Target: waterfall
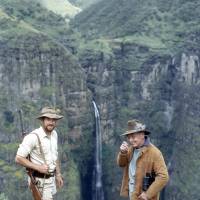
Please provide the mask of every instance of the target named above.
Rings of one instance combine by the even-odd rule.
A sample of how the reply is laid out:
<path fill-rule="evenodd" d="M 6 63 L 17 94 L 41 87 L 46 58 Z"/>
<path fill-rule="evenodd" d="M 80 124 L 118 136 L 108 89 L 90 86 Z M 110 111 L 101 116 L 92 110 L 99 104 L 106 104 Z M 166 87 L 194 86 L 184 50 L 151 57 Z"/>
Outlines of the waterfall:
<path fill-rule="evenodd" d="M 94 101 L 92 102 L 94 107 L 95 113 L 95 165 L 93 175 L 93 187 L 92 192 L 93 190 L 92 199 L 93 200 L 104 200 L 103 188 L 102 185 L 102 142 L 100 126 L 100 117 L 98 109 L 95 102 Z"/>
<path fill-rule="evenodd" d="M 166 111 L 164 113 L 166 117 L 167 121 L 167 126 L 166 126 L 168 130 L 168 132 L 171 128 L 171 124 L 173 116 L 174 110 L 173 106 L 171 106 L 167 101 L 166 103 Z"/>

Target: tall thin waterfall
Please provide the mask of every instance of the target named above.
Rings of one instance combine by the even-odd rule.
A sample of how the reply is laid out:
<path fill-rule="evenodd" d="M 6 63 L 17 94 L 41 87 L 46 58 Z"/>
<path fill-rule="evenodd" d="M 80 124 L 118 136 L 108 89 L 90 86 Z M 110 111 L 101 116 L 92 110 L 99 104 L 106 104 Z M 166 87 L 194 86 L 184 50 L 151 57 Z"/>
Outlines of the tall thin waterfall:
<path fill-rule="evenodd" d="M 92 102 L 94 107 L 95 113 L 95 124 L 96 130 L 95 128 L 96 135 L 95 139 L 96 143 L 95 148 L 95 165 L 93 175 L 93 188 L 92 190 L 93 192 L 92 196 L 92 200 L 104 200 L 103 188 L 102 183 L 102 142 L 100 126 L 100 117 L 99 112 L 97 108 L 96 104 L 94 101 Z"/>

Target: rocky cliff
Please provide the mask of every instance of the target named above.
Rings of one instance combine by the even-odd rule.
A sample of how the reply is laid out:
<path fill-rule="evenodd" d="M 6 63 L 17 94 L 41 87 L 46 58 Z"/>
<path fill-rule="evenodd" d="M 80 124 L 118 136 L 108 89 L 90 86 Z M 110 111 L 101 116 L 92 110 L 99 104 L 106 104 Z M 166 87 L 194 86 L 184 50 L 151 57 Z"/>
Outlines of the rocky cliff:
<path fill-rule="evenodd" d="M 200 66 L 198 53 L 189 52 L 185 49 L 180 54 L 174 55 L 165 55 L 161 56 L 151 52 L 147 52 L 147 48 L 135 44 L 125 43 L 111 43 L 110 46 L 112 54 L 107 54 L 101 51 L 95 53 L 88 50 L 81 58 L 82 65 L 87 75 L 87 85 L 96 100 L 100 110 L 104 145 L 104 177 L 106 193 L 108 199 L 118 199 L 120 180 L 121 178 L 115 165 L 115 154 L 118 150 L 120 142 L 125 139 L 119 137 L 126 129 L 126 122 L 128 119 L 135 118 L 145 121 L 152 132 L 152 142 L 158 146 L 163 152 L 168 166 L 171 179 L 164 193 L 162 193 L 162 198 L 173 199 L 187 199 L 191 194 L 196 200 L 199 194 L 191 191 L 194 186 L 197 190 L 198 179 L 194 172 L 198 171 L 199 161 L 199 156 L 197 155 L 191 158 L 191 154 L 199 149 L 199 114 L 200 109 L 199 105 L 200 101 L 199 88 L 199 74 Z M 153 55 L 144 59 L 140 66 L 135 66 L 135 63 L 140 61 L 138 57 L 136 59 L 136 52 L 141 56 L 148 53 Z M 88 59 L 88 55 L 92 54 L 92 58 Z M 116 175 L 113 177 L 113 168 Z M 112 192 L 110 190 L 111 186 Z"/>
<path fill-rule="evenodd" d="M 92 114 L 91 110 L 92 100 L 90 93 L 86 85 L 86 77 L 76 57 L 72 55 L 69 48 L 62 45 L 59 40 L 53 39 L 52 35 L 49 35 L 47 29 L 41 31 L 41 27 L 32 22 L 38 17 L 33 18 L 31 23 L 23 18 L 24 14 L 21 12 L 29 8 L 24 5 L 20 4 L 23 8 L 13 11 L 12 4 L 7 4 L 2 6 L 0 13 L 1 28 L 0 37 L 0 92 L 0 100 L 1 104 L 0 109 L 0 116 L 1 120 L 0 131 L 1 132 L 0 143 L 1 150 L 0 157 L 1 168 L 0 172 L 1 176 L 1 188 L 0 193 L 4 193 L 9 199 L 26 199 L 31 197 L 26 187 L 26 185 L 24 169 L 14 164 L 14 158 L 18 145 L 21 140 L 20 131 L 21 133 L 18 111 L 21 110 L 23 114 L 23 124 L 26 131 L 29 132 L 34 128 L 39 126 L 39 122 L 35 118 L 41 108 L 46 105 L 55 106 L 62 110 L 64 118 L 60 123 L 58 130 L 60 142 L 63 146 L 60 149 L 60 155 L 62 160 L 63 174 L 68 180 L 66 186 L 60 194 L 62 198 L 69 199 L 81 199 L 80 188 L 80 174 L 78 170 L 78 164 L 74 156 L 69 156 L 69 151 L 75 150 L 79 152 L 81 142 L 83 146 L 83 138 L 92 137 L 92 133 L 87 130 L 93 130 Z M 33 4 L 29 9 L 35 11 L 36 6 L 40 11 L 41 16 L 46 13 L 52 19 L 56 21 L 59 17 L 44 9 L 37 4 Z M 86 152 L 89 160 L 90 152 Z M 59 23 L 54 26 L 61 29 L 58 25 Z M 76 192 L 70 193 L 71 189 Z M 21 190 L 26 191 L 21 194 Z M 64 24 L 63 19 L 61 24 Z M 26 15 L 30 16 L 30 13 Z"/>
<path fill-rule="evenodd" d="M 170 177 L 170 181 L 168 185 L 161 195 L 161 199 L 187 199 L 191 197 L 198 200 L 198 191 L 197 187 L 199 179 L 196 175 L 199 165 L 199 156 L 195 154 L 194 159 L 190 157 L 193 152 L 198 151 L 199 147 L 199 116 L 200 110 L 199 103 L 200 99 L 199 92 L 199 30 L 198 21 L 196 17 L 199 4 L 197 1 L 188 2 L 186 1 L 173 1 L 164 2 L 160 0 L 154 1 L 147 1 L 141 4 L 141 1 L 118 1 L 113 0 L 108 2 L 102 1 L 95 5 L 87 12 L 83 12 L 75 18 L 74 26 L 80 30 L 90 45 L 86 46 L 80 60 L 81 64 L 87 75 L 87 83 L 88 87 L 96 98 L 102 115 L 102 129 L 104 141 L 104 179 L 106 194 L 108 199 L 118 199 L 121 176 L 116 168 L 115 157 L 112 152 L 117 152 L 120 144 L 123 139 L 119 135 L 126 129 L 126 121 L 131 118 L 137 118 L 143 120 L 148 126 L 152 132 L 152 142 L 158 146 L 162 151 L 164 155 L 169 169 Z M 114 177 L 111 174 L 115 168 Z"/>

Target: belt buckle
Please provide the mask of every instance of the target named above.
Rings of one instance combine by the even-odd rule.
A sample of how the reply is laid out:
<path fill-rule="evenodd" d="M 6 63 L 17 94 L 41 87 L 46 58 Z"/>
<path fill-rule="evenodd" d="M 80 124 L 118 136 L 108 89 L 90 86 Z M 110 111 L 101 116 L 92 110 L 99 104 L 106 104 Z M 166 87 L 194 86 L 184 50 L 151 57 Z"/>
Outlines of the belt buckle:
<path fill-rule="evenodd" d="M 55 176 L 54 175 L 54 172 L 49 172 L 47 175 L 51 177 Z"/>

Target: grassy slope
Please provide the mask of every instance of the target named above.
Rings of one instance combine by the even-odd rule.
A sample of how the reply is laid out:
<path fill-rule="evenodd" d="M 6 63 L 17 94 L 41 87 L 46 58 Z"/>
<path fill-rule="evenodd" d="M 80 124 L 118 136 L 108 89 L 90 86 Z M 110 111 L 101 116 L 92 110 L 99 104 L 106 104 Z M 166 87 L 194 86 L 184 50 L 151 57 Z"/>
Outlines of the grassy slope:
<path fill-rule="evenodd" d="M 0 30 L 0 34 L 3 34 L 1 38 L 6 38 L 28 33 L 30 35 L 35 33 L 44 35 L 55 42 L 58 43 L 72 52 L 75 52 L 76 46 L 81 42 L 77 41 L 80 40 L 80 34 L 79 34 L 71 29 L 65 19 L 61 16 L 45 8 L 38 3 L 37 2 L 33 2 L 30 4 L 29 0 L 8 0 L 6 1 L 0 2 L 0 7 L 2 15 L 1 19 Z M 3 16 L 8 16 L 6 17 Z"/>
<path fill-rule="evenodd" d="M 5 2 L 1 2 L 0 4 L 1 12 L 0 11 L 1 17 L 2 15 L 1 20 L 6 20 L 6 18 L 15 24 L 16 25 L 12 28 L 17 28 L 19 27 L 27 29 L 28 28 L 33 31 L 37 31 L 43 34 L 53 37 L 58 37 L 58 35 L 68 31 L 69 29 L 64 19 L 60 16 L 48 10 L 40 5 L 39 3 L 35 2 L 30 3 L 28 0 L 20 0 L 20 2 L 16 0 L 7 0 L 5 4 Z M 3 27 L 3 25 L 1 22 L 2 30 L 5 30 L 6 27 Z M 9 23 L 5 22 L 6 26 L 9 26 Z M 23 26 L 24 24 L 24 27 L 20 27 Z M 19 24 L 22 23 L 22 25 Z"/>
<path fill-rule="evenodd" d="M 86 38 L 109 38 L 111 39 L 116 38 L 127 41 L 125 40 L 136 42 L 139 44 L 144 44 L 150 47 L 154 47 L 163 49 L 163 48 L 167 49 L 181 46 L 185 41 L 188 35 L 192 33 L 200 30 L 200 26 L 198 20 L 200 16 L 199 15 L 200 1 L 194 0 L 189 2 L 184 0 L 167 1 L 159 0 L 149 0 L 141 2 L 141 0 L 112 0 L 108 1 L 104 0 L 77 15 L 73 23 L 75 27 L 79 29 Z"/>

